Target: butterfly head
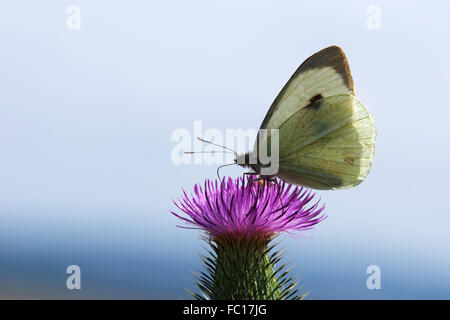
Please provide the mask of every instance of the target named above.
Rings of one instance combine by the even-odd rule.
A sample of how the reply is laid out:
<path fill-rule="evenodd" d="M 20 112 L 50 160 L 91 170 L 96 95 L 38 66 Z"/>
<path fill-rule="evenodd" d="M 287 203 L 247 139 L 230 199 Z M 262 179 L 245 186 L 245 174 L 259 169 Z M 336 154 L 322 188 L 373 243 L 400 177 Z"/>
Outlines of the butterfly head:
<path fill-rule="evenodd" d="M 260 171 L 256 159 L 253 155 L 253 154 L 249 152 L 247 153 L 236 156 L 235 162 L 236 164 L 245 168 L 249 168 L 253 170 L 254 172 L 258 172 Z"/>

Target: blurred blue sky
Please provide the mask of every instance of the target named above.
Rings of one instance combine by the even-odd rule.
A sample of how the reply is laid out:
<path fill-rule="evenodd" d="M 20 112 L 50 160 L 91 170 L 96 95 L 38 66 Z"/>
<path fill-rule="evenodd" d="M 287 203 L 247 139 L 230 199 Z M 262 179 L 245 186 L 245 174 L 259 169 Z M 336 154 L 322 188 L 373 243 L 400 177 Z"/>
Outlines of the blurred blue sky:
<path fill-rule="evenodd" d="M 349 60 L 358 97 L 366 104 L 376 120 L 378 135 L 373 169 L 366 182 L 351 190 L 319 193 L 327 206 L 327 219 L 307 234 L 315 239 L 286 239 L 284 247 L 311 298 L 450 298 L 450 211 L 448 186 L 450 155 L 448 88 L 450 81 L 449 3 L 442 1 L 345 1 L 246 1 L 95 1 L 15 0 L 0 3 L 0 298 L 189 298 L 184 288 L 192 288 L 191 274 L 199 268 L 198 253 L 203 252 L 198 232 L 176 228 L 177 220 L 168 213 L 180 191 L 215 175 L 216 165 L 174 165 L 171 161 L 171 133 L 178 128 L 192 129 L 194 120 L 201 120 L 206 128 L 257 128 L 277 93 L 302 61 L 320 49 L 336 43 L 344 49 Z M 82 291 L 75 292 L 65 289 L 66 266 L 77 263 L 82 269 Z M 366 267 L 372 264 L 381 266 L 382 290 L 366 289 Z M 81 30 L 68 30 L 66 8 L 73 3 L 81 8 Z M 366 25 L 368 5 L 380 7 L 381 29 L 369 30 Z M 228 168 L 222 173 L 234 176 L 242 175 L 241 168 Z"/>

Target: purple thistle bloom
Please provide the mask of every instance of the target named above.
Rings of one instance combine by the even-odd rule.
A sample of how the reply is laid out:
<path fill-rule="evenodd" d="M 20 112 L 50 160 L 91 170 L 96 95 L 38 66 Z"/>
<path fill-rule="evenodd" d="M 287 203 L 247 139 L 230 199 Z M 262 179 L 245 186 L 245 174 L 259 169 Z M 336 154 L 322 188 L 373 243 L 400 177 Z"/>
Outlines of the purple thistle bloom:
<path fill-rule="evenodd" d="M 253 182 L 244 182 L 242 178 L 233 179 L 229 178 L 223 180 L 220 184 L 216 181 L 205 180 L 204 187 L 195 184 L 194 193 L 190 198 L 183 189 L 183 196 L 175 204 L 187 217 L 171 212 L 176 216 L 192 226 L 191 228 L 205 230 L 213 237 L 228 236 L 254 238 L 269 238 L 281 232 L 299 231 L 312 229 L 314 225 L 326 218 L 321 214 L 325 206 L 318 207 L 319 201 L 308 206 L 314 196 L 311 190 L 301 187 L 295 187 L 282 181 L 274 183 L 267 181 L 263 183 Z"/>

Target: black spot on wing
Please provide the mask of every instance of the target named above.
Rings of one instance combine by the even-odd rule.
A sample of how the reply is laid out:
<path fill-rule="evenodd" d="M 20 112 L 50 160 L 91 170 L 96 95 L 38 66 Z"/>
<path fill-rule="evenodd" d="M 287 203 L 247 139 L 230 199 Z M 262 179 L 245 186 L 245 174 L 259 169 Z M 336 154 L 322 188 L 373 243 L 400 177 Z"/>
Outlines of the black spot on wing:
<path fill-rule="evenodd" d="M 318 110 L 321 104 L 323 96 L 320 94 L 318 94 L 314 96 L 310 99 L 310 103 L 304 108 L 307 109 Z"/>

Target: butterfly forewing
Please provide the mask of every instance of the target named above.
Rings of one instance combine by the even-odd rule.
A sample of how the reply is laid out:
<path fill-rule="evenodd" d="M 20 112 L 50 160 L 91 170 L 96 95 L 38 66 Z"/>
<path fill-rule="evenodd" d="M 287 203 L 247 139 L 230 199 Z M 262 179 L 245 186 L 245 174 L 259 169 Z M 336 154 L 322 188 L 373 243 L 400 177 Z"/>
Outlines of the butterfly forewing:
<path fill-rule="evenodd" d="M 346 57 L 342 49 L 336 46 L 332 46 L 324 49 L 315 54 L 302 63 L 280 92 L 270 108 L 261 126 L 262 129 L 278 128 L 284 120 L 288 118 L 300 109 L 307 106 L 312 98 L 318 95 L 325 97 L 347 93 L 354 94 L 353 82 Z"/>

